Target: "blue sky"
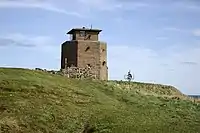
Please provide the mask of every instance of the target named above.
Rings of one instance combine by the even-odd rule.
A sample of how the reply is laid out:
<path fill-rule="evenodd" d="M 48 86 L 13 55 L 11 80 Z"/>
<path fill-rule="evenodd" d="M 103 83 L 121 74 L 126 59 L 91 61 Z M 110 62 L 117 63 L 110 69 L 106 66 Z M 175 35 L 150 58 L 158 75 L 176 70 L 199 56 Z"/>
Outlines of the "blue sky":
<path fill-rule="evenodd" d="M 51 69 L 60 69 L 60 55 L 61 43 L 69 39 L 66 34 L 71 28 L 84 27 L 88 27 L 92 24 L 94 28 L 98 28 L 103 30 L 100 36 L 100 40 L 108 42 L 108 57 L 109 79 L 123 79 L 125 73 L 130 69 L 134 73 L 136 81 L 151 82 L 173 85 L 186 94 L 200 94 L 200 7 L 200 3 L 196 0 L 167 0 L 163 1 L 159 0 L 95 0 L 31 0 L 0 0 L 0 66 L 33 68 L 37 67 Z"/>

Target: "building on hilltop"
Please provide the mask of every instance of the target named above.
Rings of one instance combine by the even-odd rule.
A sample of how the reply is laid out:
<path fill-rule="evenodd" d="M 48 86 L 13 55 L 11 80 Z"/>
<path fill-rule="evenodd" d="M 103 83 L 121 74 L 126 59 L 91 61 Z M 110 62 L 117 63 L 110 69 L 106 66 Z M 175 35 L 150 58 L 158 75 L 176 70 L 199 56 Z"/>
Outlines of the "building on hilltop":
<path fill-rule="evenodd" d="M 65 42 L 62 44 L 61 57 L 61 69 L 65 69 L 67 65 L 67 67 L 69 67 L 74 66 L 80 68 L 84 68 L 87 66 L 91 67 L 91 71 L 93 71 L 98 79 L 103 80 L 108 80 L 108 76 L 107 57 L 107 45 L 105 42 L 99 41 L 99 33 L 103 30 L 95 29 L 91 29 L 83 27 L 84 28 L 75 28 L 70 30 L 67 34 L 70 34 L 70 40 Z"/>

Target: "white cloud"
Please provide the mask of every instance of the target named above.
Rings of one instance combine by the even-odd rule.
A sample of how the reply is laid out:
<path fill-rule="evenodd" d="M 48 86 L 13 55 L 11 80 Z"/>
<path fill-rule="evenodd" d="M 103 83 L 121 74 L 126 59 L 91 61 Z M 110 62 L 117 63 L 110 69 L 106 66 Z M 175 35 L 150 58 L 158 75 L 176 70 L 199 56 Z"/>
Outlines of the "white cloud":
<path fill-rule="evenodd" d="M 163 28 L 163 30 L 170 31 L 181 32 L 185 32 L 185 30 L 183 29 L 178 28 L 174 27 L 167 27 Z"/>
<path fill-rule="evenodd" d="M 70 15 L 82 18 L 85 17 L 87 17 L 93 13 L 97 11 L 121 11 L 126 10 L 145 9 L 143 8 L 147 9 L 147 7 L 152 7 L 149 3 L 136 1 L 128 1 L 108 0 L 74 0 L 73 2 L 69 0 L 57 0 L 56 2 L 52 0 L 17 0 L 13 1 L 7 0 L 1 0 L 0 3 L 0 8 L 39 8 L 45 10 L 61 13 L 68 15 Z"/>
<path fill-rule="evenodd" d="M 171 9 L 178 10 L 182 11 L 182 9 L 188 9 L 190 10 L 195 9 L 195 11 L 198 9 L 194 2 L 183 1 L 183 2 L 177 1 L 179 2 L 164 2 L 164 3 L 156 1 L 150 1 L 152 2 L 135 0 L 136 1 L 128 0 L 123 1 L 119 0 L 73 0 L 73 2 L 70 0 L 56 0 L 58 1 L 50 0 L 1 0 L 0 3 L 0 8 L 39 8 L 44 10 L 56 12 L 74 16 L 82 18 L 87 17 L 97 11 L 115 11 L 140 10 L 146 10 L 150 11 L 153 9 L 160 9 L 164 10 L 167 9 L 167 10 Z M 170 5 L 168 6 L 165 5 Z"/>
<path fill-rule="evenodd" d="M 167 40 L 168 38 L 167 37 L 159 36 L 155 38 L 157 39 L 155 40 Z"/>
<path fill-rule="evenodd" d="M 0 47 L 24 47 L 28 48 L 30 47 L 31 49 L 35 49 L 45 52 L 52 52 L 54 50 L 55 46 L 54 43 L 55 45 L 55 39 L 54 41 L 51 37 L 47 36 L 40 36 L 26 35 L 18 33 L 12 33 L 14 34 L 0 35 L 0 45 L 1 43 Z"/>
<path fill-rule="evenodd" d="M 199 12 L 200 11 L 199 6 L 199 2 L 195 0 L 188 0 L 190 1 L 187 0 L 185 1 L 179 1 L 175 2 L 174 6 L 178 9 L 182 11 L 184 10 L 191 11 L 198 11 Z"/>
<path fill-rule="evenodd" d="M 124 10 L 134 10 L 140 8 L 144 8 L 151 7 L 152 5 L 150 6 L 147 2 L 131 1 L 126 1 L 110 0 L 77 0 L 81 3 L 85 6 L 86 6 L 92 9 L 96 9 L 105 11 L 109 11 Z"/>
<path fill-rule="evenodd" d="M 68 15 L 70 15 L 82 18 L 82 17 L 86 17 L 84 15 L 80 14 L 77 12 L 73 11 L 69 11 L 64 9 L 60 7 L 54 3 L 53 3 L 49 0 L 44 1 L 40 0 L 42 1 L 36 0 L 18 0 L 14 1 L 4 0 L 2 1 L 0 1 L 0 8 L 38 8 L 49 11 L 61 13 Z"/>
<path fill-rule="evenodd" d="M 197 29 L 193 31 L 193 35 L 196 36 L 200 37 L 200 29 Z"/>
<path fill-rule="evenodd" d="M 174 27 L 166 27 L 164 28 L 163 29 L 163 30 L 168 31 L 177 32 L 189 34 L 195 36 L 200 37 L 200 29 L 198 29 L 198 28 L 193 30 L 189 29 L 183 29 L 185 28 L 182 29 Z"/>
<path fill-rule="evenodd" d="M 11 34 L 2 36 L 0 35 L 0 63 L 1 67 L 3 66 L 7 67 L 9 66 L 31 68 L 39 67 L 43 68 L 52 69 L 59 68 L 59 61 L 56 59 L 60 58 L 60 45 L 55 45 L 60 43 L 48 36 L 42 36 L 26 35 L 18 33 L 14 34 Z"/>
<path fill-rule="evenodd" d="M 157 9 L 164 11 L 169 10 L 167 11 L 171 12 L 175 14 L 179 14 L 180 13 L 182 14 L 184 12 L 198 12 L 200 11 L 199 4 L 200 4 L 199 1 L 195 0 L 172 0 L 162 1 L 156 0 L 153 2 L 158 4 L 156 4 L 157 6 L 155 7 L 160 7 Z"/>

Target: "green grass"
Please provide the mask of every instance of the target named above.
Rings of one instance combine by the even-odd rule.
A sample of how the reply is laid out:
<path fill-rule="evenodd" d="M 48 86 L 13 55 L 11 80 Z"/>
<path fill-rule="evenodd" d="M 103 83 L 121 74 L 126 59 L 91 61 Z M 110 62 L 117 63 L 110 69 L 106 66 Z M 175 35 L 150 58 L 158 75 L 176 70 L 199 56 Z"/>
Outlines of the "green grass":
<path fill-rule="evenodd" d="M 0 133 L 80 133 L 83 131 L 85 123 L 89 123 L 90 127 L 94 128 L 96 133 L 196 133 L 200 132 L 200 104 L 192 101 L 176 89 L 174 87 L 168 86 L 139 83 L 133 83 L 129 86 L 127 82 L 113 81 L 106 82 L 104 81 L 97 81 L 83 80 L 67 79 L 57 75 L 53 75 L 43 72 L 13 68 L 0 68 Z"/>

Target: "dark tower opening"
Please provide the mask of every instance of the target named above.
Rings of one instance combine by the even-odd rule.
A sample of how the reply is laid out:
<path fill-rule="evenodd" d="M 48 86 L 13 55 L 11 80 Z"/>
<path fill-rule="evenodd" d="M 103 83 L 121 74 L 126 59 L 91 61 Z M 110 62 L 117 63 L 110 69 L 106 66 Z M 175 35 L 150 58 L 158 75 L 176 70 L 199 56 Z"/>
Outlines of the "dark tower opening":
<path fill-rule="evenodd" d="M 85 50 L 86 53 L 90 48 L 89 45 Z"/>

